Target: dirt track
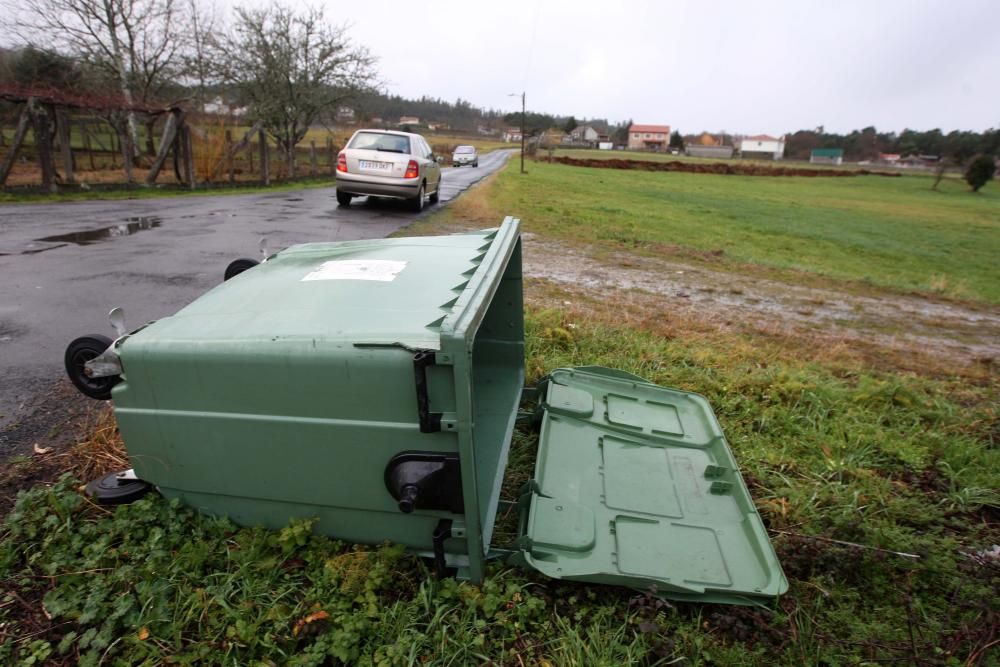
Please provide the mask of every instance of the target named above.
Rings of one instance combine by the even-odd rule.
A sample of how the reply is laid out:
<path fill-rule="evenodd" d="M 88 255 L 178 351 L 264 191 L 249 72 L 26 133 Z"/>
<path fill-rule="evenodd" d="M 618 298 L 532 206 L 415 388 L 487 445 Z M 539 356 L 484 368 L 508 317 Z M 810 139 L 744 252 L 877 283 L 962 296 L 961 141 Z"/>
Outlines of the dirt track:
<path fill-rule="evenodd" d="M 735 164 L 722 162 L 700 163 L 673 161 L 668 162 L 614 158 L 610 159 L 577 158 L 567 157 L 554 157 L 542 160 L 573 166 L 628 170 L 698 173 L 703 174 L 758 176 L 843 177 L 850 177 L 862 175 L 874 175 L 890 177 L 901 177 L 900 173 L 863 170 L 819 169 L 793 167 L 784 167 L 756 164 Z"/>
<path fill-rule="evenodd" d="M 718 322 L 722 327 L 733 321 L 758 330 L 771 330 L 847 343 L 862 342 L 897 351 L 918 350 L 923 354 L 964 364 L 991 364 L 1000 357 L 1000 309 L 990 305 L 974 306 L 941 301 L 916 295 L 851 293 L 832 284 L 828 287 L 810 287 L 733 272 L 720 265 L 718 269 L 702 262 L 687 262 L 669 257 L 643 257 L 628 253 L 616 253 L 598 260 L 585 249 L 572 247 L 525 233 L 525 275 L 567 285 L 602 295 L 612 290 L 637 290 L 662 300 L 663 312 L 695 313 L 702 320 Z"/>

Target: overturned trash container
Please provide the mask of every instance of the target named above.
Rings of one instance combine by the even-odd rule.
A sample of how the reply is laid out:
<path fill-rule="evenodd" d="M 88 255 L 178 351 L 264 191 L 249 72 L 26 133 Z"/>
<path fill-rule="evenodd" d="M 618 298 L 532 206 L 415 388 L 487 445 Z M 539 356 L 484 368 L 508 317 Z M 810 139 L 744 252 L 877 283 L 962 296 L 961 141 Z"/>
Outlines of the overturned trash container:
<path fill-rule="evenodd" d="M 227 516 L 240 524 L 281 528 L 292 518 L 315 518 L 317 532 L 348 541 L 365 543 L 396 542 L 433 559 L 439 573 L 454 567 L 458 575 L 479 582 L 488 558 L 501 557 L 553 577 L 655 590 L 671 598 L 737 603 L 775 597 L 788 585 L 714 414 L 703 397 L 658 386 L 620 371 L 593 367 L 556 370 L 535 391 L 540 438 L 535 474 L 517 502 L 521 526 L 516 544 L 495 546 L 492 536 L 508 454 L 524 391 L 524 337 L 519 222 L 508 217 L 498 229 L 467 234 L 292 246 L 239 273 L 174 315 L 119 336 L 106 351 L 84 364 L 92 382 L 112 376 L 114 409 L 137 478 L 206 513 Z"/>

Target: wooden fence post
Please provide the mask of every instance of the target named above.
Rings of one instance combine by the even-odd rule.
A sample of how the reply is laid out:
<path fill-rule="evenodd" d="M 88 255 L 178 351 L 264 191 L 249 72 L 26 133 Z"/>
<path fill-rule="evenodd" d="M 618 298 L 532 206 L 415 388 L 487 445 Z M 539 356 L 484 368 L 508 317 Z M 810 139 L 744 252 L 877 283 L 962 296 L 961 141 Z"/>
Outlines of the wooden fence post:
<path fill-rule="evenodd" d="M 56 117 L 57 132 L 63 164 L 64 174 L 64 181 L 67 183 L 75 183 L 73 154 L 70 142 L 71 140 L 71 134 L 68 119 L 65 110 L 57 110 Z"/>
<path fill-rule="evenodd" d="M 33 131 L 36 149 L 41 170 L 42 188 L 47 191 L 55 192 L 57 188 L 55 181 L 55 168 L 52 155 L 51 132 L 48 111 L 44 108 L 36 110 L 33 114 Z"/>
<path fill-rule="evenodd" d="M 111 147 L 112 169 L 117 169 L 117 157 L 119 150 L 118 133 L 116 128 L 111 124 L 111 131 L 109 134 L 109 142 Z"/>
<path fill-rule="evenodd" d="M 119 146 L 121 150 L 123 161 L 123 168 L 126 178 L 127 183 L 131 185 L 134 181 L 133 168 L 133 153 L 131 137 L 127 124 L 123 120 L 123 128 L 119 138 Z"/>
<path fill-rule="evenodd" d="M 261 179 L 263 185 L 268 186 L 271 184 L 270 176 L 269 149 L 266 133 L 262 128 L 259 133 L 260 143 L 259 141 L 260 153 Z"/>
<path fill-rule="evenodd" d="M 0 186 L 4 186 L 22 145 L 31 120 L 32 110 L 34 103 L 34 98 L 29 98 L 23 109 L 19 119 L 11 145 L 8 152 L 0 166 Z"/>
<path fill-rule="evenodd" d="M 151 185 L 155 182 L 170 151 L 176 145 L 176 141 L 178 124 L 182 116 L 181 112 L 175 109 L 171 111 L 165 123 L 163 133 L 158 151 L 145 181 L 146 185 Z"/>
<path fill-rule="evenodd" d="M 85 120 L 81 120 L 80 125 L 84 149 L 87 152 L 91 171 L 95 171 L 95 164 L 93 151 L 92 149 L 89 128 L 89 123 Z"/>
<path fill-rule="evenodd" d="M 246 157 L 248 164 L 248 175 L 252 176 L 254 169 L 254 147 L 252 141 L 247 143 L 246 152 Z"/>
<path fill-rule="evenodd" d="M 194 190 L 196 187 L 197 174 L 196 174 L 193 151 L 193 145 L 190 126 L 184 123 L 182 127 L 182 134 L 185 157 L 185 168 L 188 178 L 188 184 L 190 189 Z"/>
<path fill-rule="evenodd" d="M 211 170 L 207 179 L 209 181 L 214 181 L 218 176 L 224 166 L 228 163 L 230 167 L 230 182 L 234 180 L 233 167 L 233 163 L 236 154 L 251 142 L 253 136 L 262 126 L 262 122 L 258 121 L 246 132 L 239 142 L 232 144 L 231 132 L 227 131 L 226 140 L 226 149 L 222 157 Z"/>
<path fill-rule="evenodd" d="M 228 127 L 225 132 L 225 154 L 228 170 L 228 179 L 230 184 L 234 183 L 235 179 L 235 161 L 232 148 L 233 144 L 232 131 Z"/>

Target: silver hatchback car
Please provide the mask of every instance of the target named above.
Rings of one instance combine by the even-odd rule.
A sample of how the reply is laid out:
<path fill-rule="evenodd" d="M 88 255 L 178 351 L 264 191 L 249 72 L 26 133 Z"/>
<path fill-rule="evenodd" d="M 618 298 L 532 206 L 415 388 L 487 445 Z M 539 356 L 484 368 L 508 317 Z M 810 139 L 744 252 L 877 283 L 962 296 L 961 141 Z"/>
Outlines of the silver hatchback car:
<path fill-rule="evenodd" d="M 470 145 L 461 145 L 456 147 L 452 157 L 452 166 L 459 167 L 464 164 L 472 165 L 474 167 L 478 167 L 478 153 L 475 147 Z"/>
<path fill-rule="evenodd" d="M 420 211 L 428 194 L 432 204 L 438 203 L 441 181 L 441 172 L 439 161 L 424 138 L 420 134 L 372 129 L 363 129 L 355 132 L 345 148 L 339 153 L 336 168 L 336 186 L 338 203 L 342 206 L 348 206 L 354 196 L 373 196 L 405 199 L 409 201 L 413 210 Z"/>

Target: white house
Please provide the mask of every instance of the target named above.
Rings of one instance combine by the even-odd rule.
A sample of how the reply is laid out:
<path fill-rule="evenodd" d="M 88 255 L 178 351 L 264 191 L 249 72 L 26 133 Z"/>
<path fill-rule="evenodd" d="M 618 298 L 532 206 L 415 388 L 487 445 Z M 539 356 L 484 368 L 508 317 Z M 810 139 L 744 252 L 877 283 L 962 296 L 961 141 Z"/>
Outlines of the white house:
<path fill-rule="evenodd" d="M 503 132 L 502 139 L 505 142 L 521 142 L 521 132 L 519 128 L 508 128 Z"/>
<path fill-rule="evenodd" d="M 420 125 L 420 118 L 413 116 L 401 116 L 396 125 L 401 127 L 405 125 Z"/>
<path fill-rule="evenodd" d="M 753 158 L 779 160 L 783 158 L 785 146 L 784 138 L 779 138 L 764 134 L 744 137 L 740 143 L 740 151 L 743 158 Z"/>
<path fill-rule="evenodd" d="M 586 143 L 591 144 L 596 143 L 599 139 L 599 133 L 591 125 L 582 125 L 575 128 L 569 133 L 574 143 Z"/>

